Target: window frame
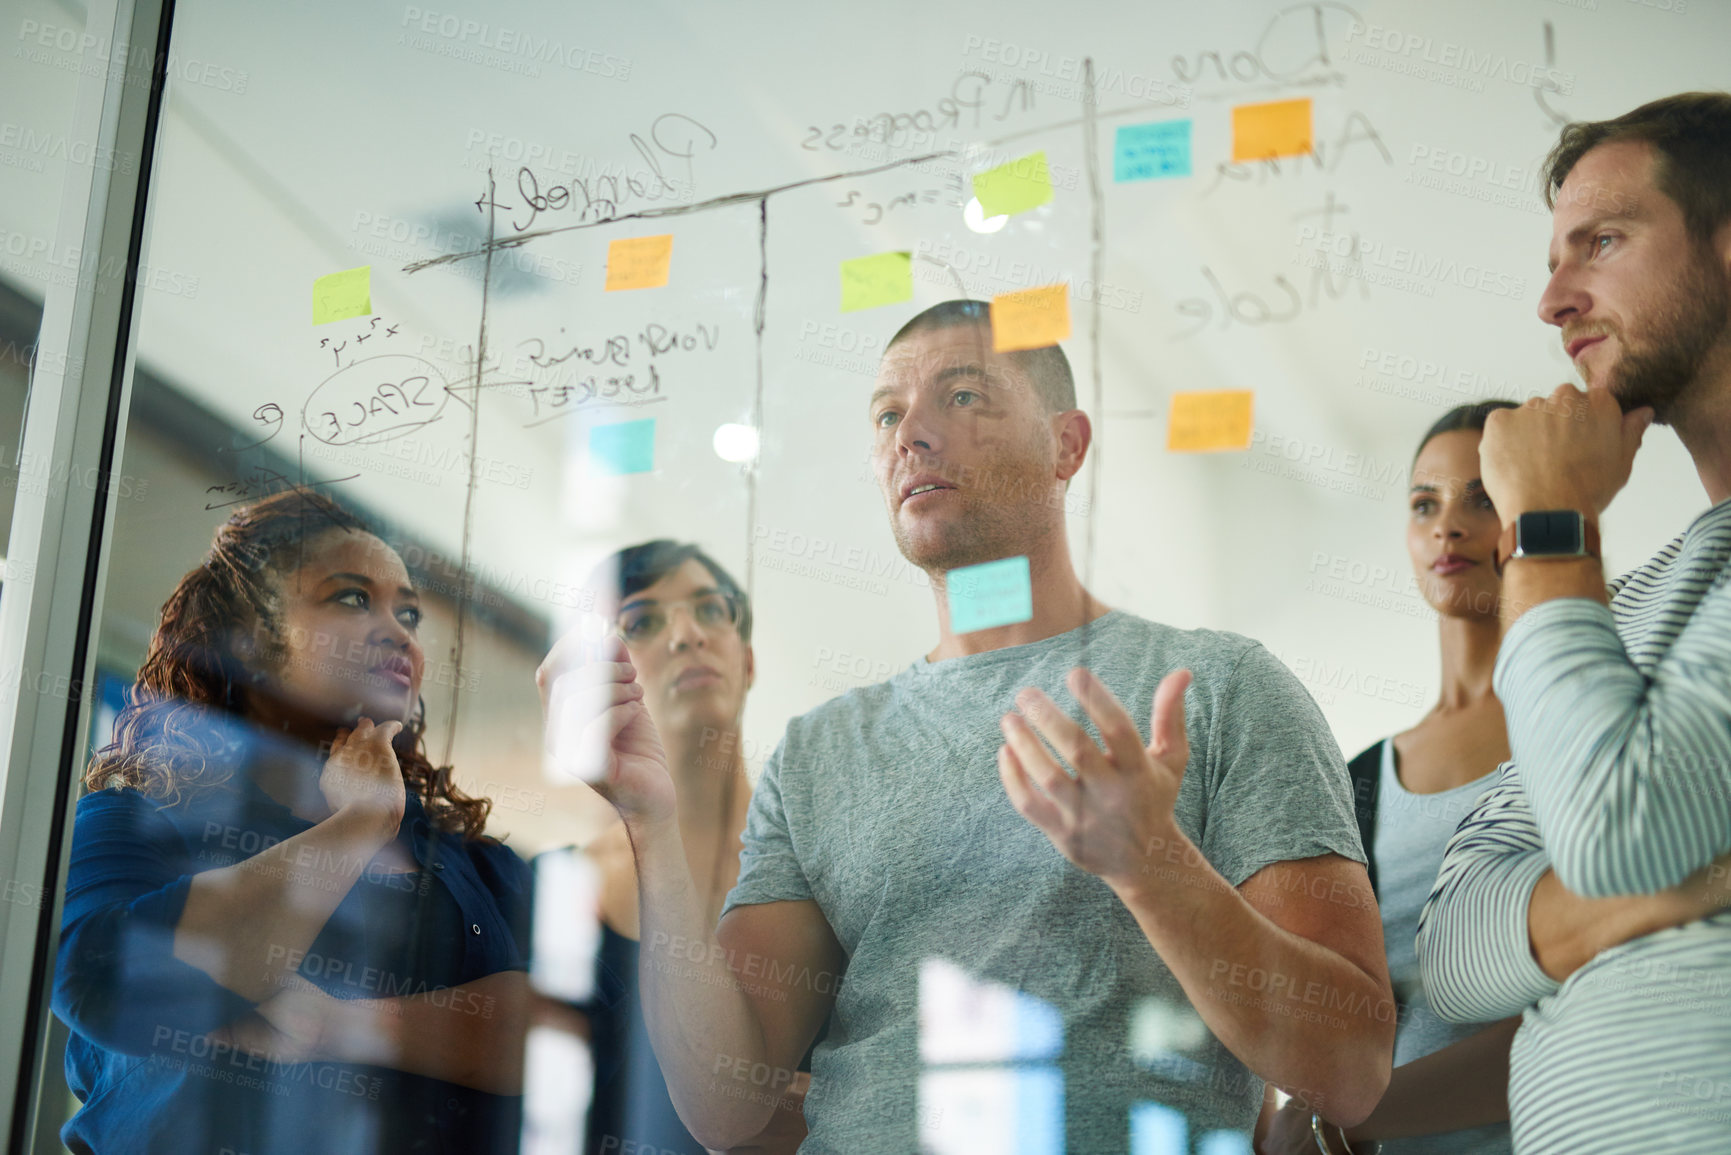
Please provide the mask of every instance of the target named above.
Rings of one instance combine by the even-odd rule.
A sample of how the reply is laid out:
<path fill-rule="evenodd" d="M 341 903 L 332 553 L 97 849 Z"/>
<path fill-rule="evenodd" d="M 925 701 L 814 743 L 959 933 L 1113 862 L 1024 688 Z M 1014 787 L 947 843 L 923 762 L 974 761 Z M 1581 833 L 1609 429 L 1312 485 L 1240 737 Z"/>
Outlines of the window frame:
<path fill-rule="evenodd" d="M 15 674 L 0 680 L 0 875 L 9 900 L 0 904 L 0 1079 L 13 1093 L 0 1097 L 0 1130 L 10 1151 L 57 1150 L 56 1119 L 40 1119 L 39 1093 L 52 1018 L 47 1011 L 77 779 L 85 759 L 96 653 L 92 630 L 101 616 L 116 493 L 110 489 L 113 466 L 122 451 L 133 376 L 138 272 L 146 263 L 149 190 L 166 76 L 174 0 L 92 0 L 84 27 L 114 45 L 134 46 L 106 68 L 80 78 L 71 132 L 113 155 L 137 155 L 141 162 L 129 173 L 116 166 L 68 166 L 62 188 L 56 235 L 83 255 L 75 285 L 51 285 L 45 294 L 20 443 L 29 459 L 50 461 L 66 480 L 16 491 L 7 565 L 30 576 L 10 582 L 0 600 L 0 670 Z M 66 692 L 42 692 L 44 682 Z"/>

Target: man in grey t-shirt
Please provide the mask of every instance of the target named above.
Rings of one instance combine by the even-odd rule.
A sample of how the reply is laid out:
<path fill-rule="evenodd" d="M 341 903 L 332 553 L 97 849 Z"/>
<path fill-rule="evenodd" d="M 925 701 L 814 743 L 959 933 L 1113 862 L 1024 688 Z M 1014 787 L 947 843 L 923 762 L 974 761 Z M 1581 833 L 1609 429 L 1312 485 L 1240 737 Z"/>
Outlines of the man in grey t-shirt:
<path fill-rule="evenodd" d="M 825 1020 L 805 1107 L 810 1134 L 802 1152 L 1121 1151 L 1251 1129 L 1265 1078 L 1303 1096 L 1333 1123 L 1357 1123 L 1380 1098 L 1390 1067 L 1395 1015 L 1343 762 L 1319 711 L 1289 672 L 1256 643 L 1228 633 L 1177 630 L 1105 608 L 1076 579 L 1064 531 L 1062 491 L 1084 462 L 1091 434 L 1060 349 L 995 353 L 986 305 L 956 300 L 923 312 L 891 340 L 870 405 L 874 464 L 901 552 L 932 575 L 941 629 L 937 647 L 889 682 L 848 693 L 791 723 L 753 798 L 738 881 L 713 935 L 699 917 L 659 748 L 627 662 L 597 667 L 611 756 L 601 789 L 622 813 L 639 863 L 645 1013 L 674 1100 L 691 1131 L 714 1148 L 755 1135 Z M 956 633 L 946 592 L 952 570 L 1004 558 L 1027 558 L 1032 614 L 1024 620 Z"/>

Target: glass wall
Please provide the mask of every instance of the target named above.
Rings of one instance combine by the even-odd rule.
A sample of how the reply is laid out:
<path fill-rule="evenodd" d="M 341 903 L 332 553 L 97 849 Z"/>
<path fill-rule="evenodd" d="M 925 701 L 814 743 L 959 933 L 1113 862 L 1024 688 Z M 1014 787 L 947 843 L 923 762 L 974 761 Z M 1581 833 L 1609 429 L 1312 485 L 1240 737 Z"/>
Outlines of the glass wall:
<path fill-rule="evenodd" d="M 193 1 L 176 4 L 145 212 L 125 410 L 100 543 L 87 750 L 59 771 L 76 807 L 42 1026 L 35 1150 L 696 1152 L 700 1100 L 769 1127 L 760 1150 L 815 1150 L 1248 1152 L 1263 1081 L 1173 977 L 1121 903 L 1014 807 L 998 774 L 998 724 L 1026 670 L 946 685 L 939 661 L 1063 637 L 1043 660 L 1119 671 L 1128 715 L 1149 741 L 1150 667 L 1195 669 L 1194 719 L 1212 718 L 1243 637 L 1257 639 L 1340 791 L 1339 754 L 1414 725 L 1439 696 L 1438 617 L 1407 552 L 1409 469 L 1424 430 L 1458 404 L 1546 392 L 1573 368 L 1536 317 L 1550 229 L 1535 174 L 1560 124 L 1721 81 L 1722 13 L 1631 5 L 1378 5 L 1376 21 L 1344 4 L 962 11 L 911 5 L 372 6 Z M 42 296 L 85 271 L 54 224 L 67 166 L 139 163 L 67 139 L 75 81 L 113 56 L 67 4 L 20 0 L 0 134 L 0 481 L 19 490 L 55 468 L 16 452 Z M 1657 429 L 1605 526 L 1608 573 L 1642 562 L 1704 504 L 1681 445 Z M 766 1047 L 687 1054 L 671 1100 L 647 1035 L 739 1005 L 759 1007 Z M 1305 810 L 1193 761 L 1193 837 L 1235 887 L 1260 863 L 1249 847 L 1203 840 L 1207 805 Z M 708 939 L 736 876 L 747 805 L 750 930 Z M 915 506 L 956 500 L 982 519 L 975 538 L 921 528 Z M 1406 52 L 1406 33 L 1504 62 L 1475 73 Z M 1133 617 L 1190 632 L 1155 659 L 1114 633 Z M 1039 611 L 1035 602 L 1071 579 L 1116 613 Z M 957 298 L 985 303 L 945 315 L 889 350 L 901 326 Z M 711 984 L 710 1012 L 642 1009 Z M 634 832 L 591 784 L 611 772 Z M 1630 66 L 1631 42 L 1666 60 Z"/>

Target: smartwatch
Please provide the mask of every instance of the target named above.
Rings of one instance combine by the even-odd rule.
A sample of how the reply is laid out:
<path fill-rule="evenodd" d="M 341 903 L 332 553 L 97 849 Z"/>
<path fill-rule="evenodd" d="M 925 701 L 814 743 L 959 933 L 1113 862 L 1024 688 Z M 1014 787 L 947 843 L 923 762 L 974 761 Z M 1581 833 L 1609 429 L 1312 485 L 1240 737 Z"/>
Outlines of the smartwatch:
<path fill-rule="evenodd" d="M 1495 553 L 1495 568 L 1499 576 L 1508 561 L 1518 558 L 1571 558 L 1600 556 L 1600 538 L 1596 524 L 1577 510 L 1526 511 L 1504 529 Z"/>

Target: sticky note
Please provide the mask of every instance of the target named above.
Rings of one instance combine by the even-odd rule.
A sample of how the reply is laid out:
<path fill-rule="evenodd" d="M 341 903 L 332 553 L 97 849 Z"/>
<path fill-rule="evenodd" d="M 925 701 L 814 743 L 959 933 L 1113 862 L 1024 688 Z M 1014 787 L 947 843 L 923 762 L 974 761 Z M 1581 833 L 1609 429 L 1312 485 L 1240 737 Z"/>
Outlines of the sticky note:
<path fill-rule="evenodd" d="M 372 310 L 370 299 L 370 265 L 322 276 L 316 279 L 313 288 L 313 324 L 317 325 L 370 314 Z"/>
<path fill-rule="evenodd" d="M 1237 162 L 1263 160 L 1280 156 L 1304 155 L 1312 152 L 1312 102 L 1310 98 L 1238 106 L 1233 109 L 1233 134 L 1232 161 Z"/>
<path fill-rule="evenodd" d="M 1029 563 L 1025 555 L 949 570 L 946 581 L 952 632 L 965 633 L 1026 621 L 1033 617 Z"/>
<path fill-rule="evenodd" d="M 841 265 L 841 312 L 848 312 L 911 300 L 913 296 L 911 257 L 909 251 L 896 251 L 843 261 Z"/>
<path fill-rule="evenodd" d="M 673 238 L 671 234 L 616 239 L 609 244 L 604 291 L 612 291 L 660 287 L 667 284 Z"/>
<path fill-rule="evenodd" d="M 1048 202 L 1053 198 L 1046 153 L 1042 150 L 975 175 L 972 179 L 974 194 L 979 201 L 983 214 L 986 218 L 1023 212 Z"/>
<path fill-rule="evenodd" d="M 1114 154 L 1114 181 L 1122 182 L 1191 175 L 1191 120 L 1185 119 L 1121 126 L 1116 130 Z"/>
<path fill-rule="evenodd" d="M 1249 446 L 1252 428 L 1253 393 L 1246 389 L 1178 393 L 1173 395 L 1170 410 L 1167 449 L 1174 452 L 1201 452 L 1244 449 Z"/>
<path fill-rule="evenodd" d="M 591 476 L 626 474 L 647 472 L 653 469 L 655 419 L 646 419 L 593 426 L 590 430 L 588 447 Z"/>
<path fill-rule="evenodd" d="M 1068 308 L 1068 285 L 1062 283 L 995 296 L 989 305 L 994 351 L 1003 352 L 1038 348 L 1053 345 L 1070 336 L 1071 326 Z"/>

